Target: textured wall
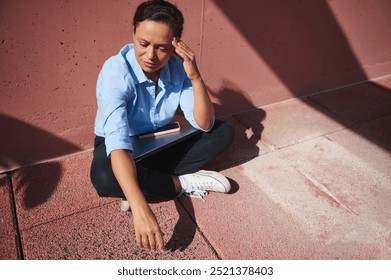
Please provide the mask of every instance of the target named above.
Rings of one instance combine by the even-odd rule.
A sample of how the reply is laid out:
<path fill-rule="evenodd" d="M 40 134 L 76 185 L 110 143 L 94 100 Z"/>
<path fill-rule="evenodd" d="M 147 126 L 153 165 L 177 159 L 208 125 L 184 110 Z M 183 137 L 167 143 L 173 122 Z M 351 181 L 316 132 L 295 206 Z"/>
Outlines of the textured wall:
<path fill-rule="evenodd" d="M 216 103 L 219 114 L 226 114 L 324 90 L 391 74 L 391 32 L 391 1 L 386 0 L 290 1 L 269 1 L 249 0 L 243 1 L 203 0 L 193 1 L 177 0 L 177 5 L 183 10 L 186 20 L 183 39 L 196 51 L 200 67 Z M 93 127 L 96 106 L 95 95 L 96 78 L 104 61 L 131 40 L 133 11 L 140 1 L 68 0 L 0 0 L 0 7 L 0 125 L 2 132 L 0 139 L 0 171 L 75 152 L 92 147 Z"/>
<path fill-rule="evenodd" d="M 391 0 L 369 0 L 365 1 L 347 0 L 328 1 L 292 0 L 286 1 L 260 0 L 232 1 L 216 0 L 206 2 L 204 18 L 202 49 L 202 64 L 210 87 L 222 100 L 225 110 L 234 111 L 245 109 L 250 105 L 258 106 L 272 103 L 286 99 L 362 81 L 391 73 L 391 34 L 389 30 L 391 26 Z"/>

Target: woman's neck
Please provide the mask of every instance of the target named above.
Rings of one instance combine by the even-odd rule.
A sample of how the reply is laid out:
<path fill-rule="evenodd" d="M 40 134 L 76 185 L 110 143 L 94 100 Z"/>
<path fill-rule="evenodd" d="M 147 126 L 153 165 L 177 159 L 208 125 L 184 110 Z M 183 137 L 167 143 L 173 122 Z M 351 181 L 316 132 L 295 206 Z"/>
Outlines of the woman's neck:
<path fill-rule="evenodd" d="M 152 73 L 145 73 L 148 79 L 149 79 L 155 83 L 157 86 L 160 74 L 160 70 Z"/>

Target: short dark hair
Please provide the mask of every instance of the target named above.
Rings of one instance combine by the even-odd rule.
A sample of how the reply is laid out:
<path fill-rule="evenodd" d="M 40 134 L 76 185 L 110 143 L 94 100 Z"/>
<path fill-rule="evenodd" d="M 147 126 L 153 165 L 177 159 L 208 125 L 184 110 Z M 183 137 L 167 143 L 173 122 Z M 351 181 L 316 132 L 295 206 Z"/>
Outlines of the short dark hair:
<path fill-rule="evenodd" d="M 150 0 L 140 4 L 135 12 L 133 20 L 133 24 L 134 32 L 136 32 L 136 29 L 139 23 L 145 20 L 150 20 L 164 23 L 170 26 L 172 30 L 175 37 L 180 38 L 182 34 L 183 29 L 184 19 L 182 14 L 180 10 L 174 5 L 170 3 L 163 0 Z"/>

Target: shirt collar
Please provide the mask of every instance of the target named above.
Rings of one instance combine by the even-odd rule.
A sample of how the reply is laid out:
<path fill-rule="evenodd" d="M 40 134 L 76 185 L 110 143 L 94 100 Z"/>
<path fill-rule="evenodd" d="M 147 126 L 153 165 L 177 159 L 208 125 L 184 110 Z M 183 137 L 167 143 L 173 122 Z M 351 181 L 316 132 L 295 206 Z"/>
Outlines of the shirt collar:
<path fill-rule="evenodd" d="M 160 80 L 164 83 L 171 83 L 171 76 L 169 67 L 170 61 L 161 69 L 159 80 Z M 170 59 L 171 61 L 171 58 Z"/>

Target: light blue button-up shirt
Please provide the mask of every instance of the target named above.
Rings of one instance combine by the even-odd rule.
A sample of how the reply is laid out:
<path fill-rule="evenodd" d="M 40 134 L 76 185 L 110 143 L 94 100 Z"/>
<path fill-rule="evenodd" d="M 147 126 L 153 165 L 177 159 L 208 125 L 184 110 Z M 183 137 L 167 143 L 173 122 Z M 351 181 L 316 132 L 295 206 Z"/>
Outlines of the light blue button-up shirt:
<path fill-rule="evenodd" d="M 194 96 L 192 85 L 184 70 L 183 63 L 173 54 L 161 71 L 156 92 L 154 83 L 146 77 L 135 56 L 133 44 L 128 44 L 116 55 L 108 59 L 104 64 L 98 78 L 96 91 L 98 106 L 94 130 L 96 135 L 105 138 L 106 150 L 108 157 L 113 150 L 120 149 L 133 150 L 129 137 L 138 134 L 156 129 L 169 123 L 180 106 L 186 118 L 193 127 L 201 129 L 193 118 Z"/>

